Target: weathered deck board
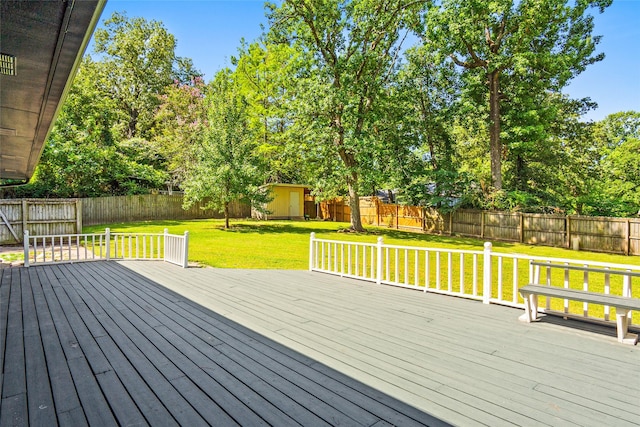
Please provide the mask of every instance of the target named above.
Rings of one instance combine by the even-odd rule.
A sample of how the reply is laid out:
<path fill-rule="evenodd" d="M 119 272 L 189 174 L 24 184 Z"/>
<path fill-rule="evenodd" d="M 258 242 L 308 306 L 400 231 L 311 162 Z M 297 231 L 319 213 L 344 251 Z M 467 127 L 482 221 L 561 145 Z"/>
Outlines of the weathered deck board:
<path fill-rule="evenodd" d="M 1 426 L 22 425 L 214 425 L 448 425 L 424 410 L 420 410 L 343 374 L 174 292 L 118 263 L 86 263 L 5 269 L 0 280 L 1 391 Z"/>
<path fill-rule="evenodd" d="M 404 401 L 423 408 L 437 406 L 436 414 L 449 421 L 459 423 L 498 423 L 604 425 L 633 425 L 639 417 L 640 388 L 632 380 L 640 371 L 637 363 L 638 349 L 621 347 L 615 341 L 615 330 L 594 326 L 582 327 L 583 323 L 546 321 L 531 326 L 517 322 L 520 311 L 498 306 L 485 306 L 476 302 L 353 281 L 305 272 L 249 272 L 209 269 L 191 270 L 185 275 L 146 264 L 136 268 L 141 272 L 217 312 L 324 364 L 388 392 Z"/>
<path fill-rule="evenodd" d="M 268 366 L 272 359 L 259 357 L 254 353 L 251 358 L 258 363 L 252 363 L 244 369 L 236 361 L 250 360 L 248 352 L 244 354 L 232 347 L 228 342 L 236 342 L 236 338 L 227 335 L 222 342 L 215 346 L 219 351 L 213 361 L 229 372 L 234 372 L 237 377 L 242 378 L 244 382 L 259 385 L 263 383 L 254 379 L 262 380 L 270 387 L 259 391 L 263 395 L 270 395 L 272 400 L 280 407 L 287 407 L 287 415 L 304 425 L 319 425 L 324 418 L 325 422 L 333 423 L 345 415 L 351 416 L 355 420 L 370 425 L 378 419 L 352 404 L 346 404 L 344 400 L 326 390 L 317 388 L 319 396 L 315 396 L 306 391 L 310 383 L 297 384 L 292 380 L 300 379 L 296 371 L 290 370 L 279 374 L 272 369 L 273 363 Z M 169 325 L 174 323 L 168 318 L 163 318 L 162 323 Z M 268 420 L 275 424 L 281 424 L 282 420 Z M 309 410 L 317 415 L 310 417 Z M 171 307 L 166 307 L 167 311 L 171 311 Z M 205 336 L 201 339 L 206 340 L 209 336 Z M 156 313 L 160 316 L 166 316 L 161 313 Z M 173 327 L 180 326 L 175 323 Z M 211 329 L 212 325 L 207 328 Z"/>
<path fill-rule="evenodd" d="M 531 326 L 517 321 L 520 311 L 471 301 L 299 271 L 251 271 L 181 268 L 159 262 L 95 262 L 3 270 L 0 282 L 0 353 L 1 425 L 174 425 L 446 425 L 635 425 L 640 417 L 639 348 L 618 345 L 614 329 L 549 318 Z"/>

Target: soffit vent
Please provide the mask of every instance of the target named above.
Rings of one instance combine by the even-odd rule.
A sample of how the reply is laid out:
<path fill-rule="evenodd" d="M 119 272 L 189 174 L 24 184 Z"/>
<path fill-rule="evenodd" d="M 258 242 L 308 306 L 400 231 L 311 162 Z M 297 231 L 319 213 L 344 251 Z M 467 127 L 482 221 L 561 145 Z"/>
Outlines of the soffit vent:
<path fill-rule="evenodd" d="M 0 74 L 5 75 L 16 76 L 16 58 L 15 56 L 3 53 L 0 53 Z"/>

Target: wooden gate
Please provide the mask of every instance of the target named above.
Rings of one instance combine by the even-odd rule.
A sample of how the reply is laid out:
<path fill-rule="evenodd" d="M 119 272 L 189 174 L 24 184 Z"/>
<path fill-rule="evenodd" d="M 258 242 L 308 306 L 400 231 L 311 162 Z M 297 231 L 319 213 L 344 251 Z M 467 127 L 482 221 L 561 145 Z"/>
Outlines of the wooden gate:
<path fill-rule="evenodd" d="M 22 242 L 25 229 L 29 231 L 31 235 L 72 234 L 82 233 L 82 224 L 81 201 L 77 199 L 28 199 L 14 200 L 0 200 L 0 244 L 12 244 Z"/>

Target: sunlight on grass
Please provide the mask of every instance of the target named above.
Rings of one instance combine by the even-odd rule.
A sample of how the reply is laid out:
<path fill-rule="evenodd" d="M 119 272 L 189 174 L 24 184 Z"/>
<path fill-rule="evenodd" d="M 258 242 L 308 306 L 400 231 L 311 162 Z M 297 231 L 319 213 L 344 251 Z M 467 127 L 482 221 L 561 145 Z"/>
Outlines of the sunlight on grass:
<path fill-rule="evenodd" d="M 475 250 L 483 250 L 484 240 L 469 238 L 420 234 L 372 227 L 365 233 L 338 233 L 349 225 L 345 223 L 310 221 L 261 221 L 243 220 L 233 221 L 231 229 L 225 231 L 223 220 L 192 220 L 190 221 L 153 221 L 85 227 L 85 232 L 102 232 L 107 226 L 114 232 L 161 233 L 166 227 L 172 234 L 183 234 L 185 230 L 190 232 L 189 260 L 213 267 L 226 268 L 269 269 L 295 269 L 300 270 L 308 268 L 309 238 L 311 232 L 315 232 L 317 238 L 345 241 L 376 243 L 377 237 L 383 236 L 385 244 L 411 246 Z M 634 257 L 586 252 L 578 252 L 565 249 L 504 242 L 492 242 L 494 252 L 517 253 L 546 257 L 568 258 L 624 264 L 640 265 L 640 257 Z M 466 266 L 465 275 L 470 274 L 471 268 Z M 505 284 L 511 278 L 504 277 Z"/>

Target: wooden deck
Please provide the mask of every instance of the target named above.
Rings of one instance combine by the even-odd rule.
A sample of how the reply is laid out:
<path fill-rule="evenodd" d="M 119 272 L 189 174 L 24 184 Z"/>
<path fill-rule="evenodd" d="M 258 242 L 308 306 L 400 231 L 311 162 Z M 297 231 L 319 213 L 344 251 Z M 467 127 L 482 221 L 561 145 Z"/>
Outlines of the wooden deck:
<path fill-rule="evenodd" d="M 368 425 L 549 425 L 614 426 L 637 425 L 640 415 L 640 348 L 617 344 L 614 329 L 548 318 L 537 324 L 519 323 L 520 310 L 301 271 L 259 271 L 182 268 L 160 262 L 92 262 L 86 263 L 4 269 L 0 283 L 0 352 L 1 426 L 22 425 L 249 425 Z"/>

